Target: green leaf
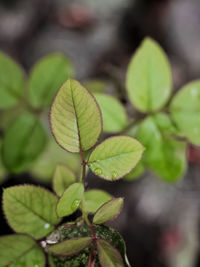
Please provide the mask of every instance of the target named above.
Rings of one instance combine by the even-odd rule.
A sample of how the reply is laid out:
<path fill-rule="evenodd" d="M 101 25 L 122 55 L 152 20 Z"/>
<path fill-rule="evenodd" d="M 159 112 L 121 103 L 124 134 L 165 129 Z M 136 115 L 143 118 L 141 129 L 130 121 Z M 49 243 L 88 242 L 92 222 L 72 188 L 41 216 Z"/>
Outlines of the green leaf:
<path fill-rule="evenodd" d="M 30 74 L 29 84 L 30 94 L 30 101 L 32 105 L 37 108 L 49 107 L 58 89 L 62 84 L 65 81 L 70 77 L 73 76 L 74 72 L 71 62 L 64 55 L 57 53 L 53 53 L 43 58 L 38 62 L 36 64 L 33 68 Z"/>
<path fill-rule="evenodd" d="M 24 87 L 24 73 L 20 66 L 15 63 L 11 58 L 4 54 L 0 52 L 0 108 L 3 109 L 12 107 L 18 103 L 22 95 L 22 94 Z"/>
<path fill-rule="evenodd" d="M 186 137 L 187 137 L 190 142 L 195 145 L 200 145 L 200 80 L 198 80 L 190 83 L 183 87 L 174 97 L 170 106 L 172 117 L 177 125 L 182 134 Z"/>
<path fill-rule="evenodd" d="M 69 239 L 57 244 L 48 247 L 48 252 L 52 253 L 56 255 L 66 256 L 70 256 L 74 255 L 78 253 L 85 248 L 90 245 L 91 241 L 91 237 L 81 237 L 83 238 L 79 238 Z"/>
<path fill-rule="evenodd" d="M 108 180 L 116 180 L 122 177 L 128 173 L 136 166 L 140 159 L 142 155 L 144 149 L 142 145 L 135 139 L 128 136 L 116 136 L 107 139 L 97 146 L 95 148 L 90 155 L 88 165 L 91 170 L 97 175 Z"/>
<path fill-rule="evenodd" d="M 165 114 L 162 113 L 149 117 L 143 121 L 139 127 L 138 132 L 136 136 L 146 148 L 143 159 L 146 165 L 150 167 L 156 174 L 166 181 L 170 182 L 174 182 L 178 180 L 184 174 L 186 166 L 186 146 L 185 142 L 176 141 L 172 136 L 173 130 L 173 125 L 170 126 L 170 119 Z M 167 123 L 164 126 L 163 122 Z"/>
<path fill-rule="evenodd" d="M 64 191 L 64 192 L 59 201 L 57 205 L 57 213 L 59 217 L 62 217 L 67 216 L 71 214 L 77 210 L 80 204 L 81 200 L 83 196 L 84 190 L 83 184 L 79 183 L 75 183 L 71 185 Z"/>
<path fill-rule="evenodd" d="M 55 192 L 58 196 L 61 196 L 67 187 L 68 187 L 72 184 L 75 183 L 76 179 L 75 175 L 74 174 L 67 166 L 60 164 L 59 163 L 56 167 L 53 178 L 53 188 Z"/>
<path fill-rule="evenodd" d="M 127 73 L 126 82 L 126 87 L 128 91 L 129 96 L 132 103 L 137 109 L 143 112 L 156 111 L 164 107 L 168 100 L 170 96 L 172 88 L 172 81 L 170 65 L 167 57 L 165 53 L 161 47 L 153 40 L 149 38 L 145 38 L 141 45 L 137 50 L 130 62 Z"/>
<path fill-rule="evenodd" d="M 31 170 L 30 171 L 34 178 L 40 181 L 45 182 L 51 182 L 53 174 L 54 171 L 58 162 L 60 163 L 69 165 L 73 172 L 78 176 L 79 176 L 80 172 L 80 163 L 81 163 L 79 154 L 75 154 L 69 153 L 65 151 L 51 138 L 48 142 L 47 146 L 43 152 L 31 166 Z"/>
<path fill-rule="evenodd" d="M 8 236 L 4 236 L 0 237 L 0 267 L 10 266 L 11 267 L 19 267 L 26 266 L 33 267 L 37 266 L 40 267 L 44 267 L 45 265 L 45 257 L 43 251 L 31 237 L 24 235 L 6 235 Z"/>
<path fill-rule="evenodd" d="M 12 172 L 21 172 L 25 170 L 29 167 L 30 163 L 34 161 L 43 150 L 45 148 L 46 140 L 46 135 L 42 126 L 38 120 L 35 116 L 29 113 L 24 113 L 11 124 L 8 128 L 6 132 L 3 140 L 1 154 L 2 152 L 2 159 L 3 163 L 8 170 Z"/>
<path fill-rule="evenodd" d="M 101 113 L 97 104 L 94 98 L 81 84 L 74 80 L 70 79 L 60 88 L 57 94 L 51 107 L 50 115 L 50 119 L 52 132 L 55 138 L 59 145 L 68 151 L 77 153 L 81 151 L 79 150 L 85 151 L 89 149 L 94 146 L 98 139 L 102 129 L 102 124 Z"/>
<path fill-rule="evenodd" d="M 106 202 L 110 200 L 113 197 L 106 192 L 101 190 L 97 190 L 93 189 L 95 190 L 90 190 L 84 193 L 85 201 L 85 208 L 88 213 L 94 213 Z"/>
<path fill-rule="evenodd" d="M 145 171 L 145 166 L 143 162 L 142 163 L 142 159 L 135 168 L 136 169 L 134 169 L 128 174 L 124 177 L 124 180 L 128 181 L 132 181 L 137 179 L 141 177 L 141 176 Z"/>
<path fill-rule="evenodd" d="M 116 133 L 114 132 L 119 132 L 124 129 L 124 128 L 127 124 L 127 117 L 126 112 L 122 104 L 115 98 L 109 95 L 97 93 L 94 95 L 99 105 L 102 112 L 103 122 L 103 131 L 106 132 L 111 132 Z"/>
<path fill-rule="evenodd" d="M 30 185 L 25 185 L 23 186 L 15 186 L 5 189 L 3 193 L 3 207 L 4 213 L 9 224 L 13 229 L 15 231 L 19 233 L 25 233 L 30 235 L 37 239 L 44 237 L 48 234 L 54 229 L 54 225 L 58 224 L 60 220 L 56 215 L 56 211 L 57 197 L 50 192 L 42 188 Z"/>
<path fill-rule="evenodd" d="M 102 239 L 98 239 L 100 240 L 97 240 L 97 244 L 98 254 L 99 260 L 102 267 L 122 267 L 124 266 L 122 258 L 120 254 L 108 241 Z"/>
<path fill-rule="evenodd" d="M 120 213 L 122 209 L 123 205 L 123 198 L 114 198 L 105 203 L 99 208 L 95 214 L 93 219 L 93 223 L 97 224 L 101 224 L 107 221 L 115 219 Z"/>
<path fill-rule="evenodd" d="M 83 84 L 87 89 L 93 93 L 103 93 L 105 90 L 107 86 L 106 83 L 100 80 L 95 80 L 96 79 L 92 80 L 89 80 L 84 82 Z"/>

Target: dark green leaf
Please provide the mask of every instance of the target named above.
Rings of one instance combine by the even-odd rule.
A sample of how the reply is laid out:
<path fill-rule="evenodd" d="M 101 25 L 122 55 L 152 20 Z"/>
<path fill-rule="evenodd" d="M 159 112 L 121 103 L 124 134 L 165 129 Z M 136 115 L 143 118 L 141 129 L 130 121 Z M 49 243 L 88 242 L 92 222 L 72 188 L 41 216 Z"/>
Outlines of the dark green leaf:
<path fill-rule="evenodd" d="M 145 169 L 144 162 L 143 164 L 142 159 L 135 168 L 136 169 L 134 169 L 128 174 L 124 177 L 124 180 L 128 181 L 132 181 L 137 179 L 140 178 L 143 173 L 144 173 Z"/>
<path fill-rule="evenodd" d="M 93 93 L 103 93 L 105 90 L 107 86 L 106 83 L 100 80 L 87 80 L 89 81 L 85 81 L 83 84 L 87 89 Z"/>
<path fill-rule="evenodd" d="M 0 52 L 0 107 L 1 109 L 8 108 L 12 107 L 17 104 L 22 96 L 23 91 L 24 87 L 24 73 L 20 66 L 16 64 L 13 60 L 4 54 Z"/>
<path fill-rule="evenodd" d="M 29 113 L 24 113 L 17 119 L 14 122 L 7 130 L 4 137 L 2 145 L 2 160 L 7 169 L 12 172 L 20 172 L 26 170 L 29 166 L 32 161 L 36 159 L 43 150 L 45 146 L 46 142 L 46 135 L 42 126 L 36 117 Z"/>
<path fill-rule="evenodd" d="M 13 229 L 15 231 L 19 233 L 24 233 L 32 235 L 34 238 L 39 239 L 45 236 L 49 233 L 54 229 L 54 225 L 58 224 L 60 220 L 56 214 L 56 209 L 57 199 L 55 195 L 46 190 L 42 188 L 30 185 L 25 185 L 23 186 L 16 186 L 5 189 L 3 193 L 3 207 L 4 213 L 9 224 Z"/>
<path fill-rule="evenodd" d="M 63 55 L 58 53 L 54 53 L 47 56 L 43 58 L 38 62 L 36 64 L 32 70 L 30 76 L 29 84 L 30 92 L 30 101 L 35 108 L 49 107 L 58 89 L 62 84 L 65 81 L 70 77 L 72 77 L 74 72 L 71 62 Z"/>

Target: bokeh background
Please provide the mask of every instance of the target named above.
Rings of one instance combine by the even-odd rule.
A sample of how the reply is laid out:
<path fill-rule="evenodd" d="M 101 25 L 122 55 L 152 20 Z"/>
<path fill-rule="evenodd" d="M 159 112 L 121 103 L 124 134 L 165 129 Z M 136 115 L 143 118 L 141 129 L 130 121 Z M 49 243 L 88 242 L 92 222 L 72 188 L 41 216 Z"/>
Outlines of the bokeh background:
<path fill-rule="evenodd" d="M 0 0 L 0 50 L 5 52 L 22 65 L 27 72 L 38 59 L 51 52 L 59 51 L 68 56 L 73 62 L 76 72 L 76 78 L 81 81 L 93 78 L 103 79 L 109 84 L 111 92 L 115 90 L 120 91 L 121 102 L 125 102 L 123 87 L 127 65 L 132 54 L 145 36 L 150 36 L 160 43 L 169 56 L 172 67 L 174 86 L 176 90 L 189 81 L 200 78 L 200 0 L 78 0 Z M 188 170 L 184 177 L 176 184 L 168 184 L 149 172 L 133 182 L 118 181 L 113 184 L 105 182 L 90 174 L 89 178 L 88 187 L 97 187 L 106 189 L 115 196 L 125 196 L 126 200 L 124 210 L 119 218 L 111 224 L 118 229 L 126 241 L 128 257 L 132 267 L 200 267 L 200 149 L 189 146 L 187 155 L 188 159 Z M 1 169 L 1 188 L 17 184 L 25 183 L 40 184 L 50 188 L 50 180 L 40 178 L 34 171 L 16 175 L 6 174 Z M 0 235 L 11 233 L 1 212 L 0 229 Z M 76 160 L 70 158 L 69 163 L 76 165 Z M 50 156 L 50 150 L 46 156 Z"/>

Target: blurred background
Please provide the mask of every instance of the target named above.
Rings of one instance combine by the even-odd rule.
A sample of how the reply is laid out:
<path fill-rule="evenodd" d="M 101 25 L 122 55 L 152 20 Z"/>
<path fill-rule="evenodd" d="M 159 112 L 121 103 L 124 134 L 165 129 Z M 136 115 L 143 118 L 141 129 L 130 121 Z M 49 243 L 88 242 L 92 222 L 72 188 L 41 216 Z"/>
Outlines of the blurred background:
<path fill-rule="evenodd" d="M 150 36 L 159 42 L 169 56 L 172 67 L 175 91 L 191 80 L 200 78 L 200 0 L 73 0 L 0 0 L 0 50 L 6 53 L 23 66 L 27 74 L 38 59 L 52 52 L 63 52 L 73 63 L 77 79 L 83 81 L 91 79 L 103 79 L 108 85 L 108 91 L 120 94 L 120 99 L 122 103 L 126 104 L 124 85 L 125 75 L 130 57 L 145 36 Z M 145 173 L 141 178 L 131 182 L 119 181 L 111 184 L 103 181 L 91 174 L 89 176 L 88 188 L 96 187 L 103 188 L 116 196 L 125 196 L 126 201 L 124 210 L 121 215 L 112 225 L 118 229 L 125 239 L 127 246 L 127 254 L 132 267 L 200 267 L 200 149 L 190 146 L 187 151 L 188 169 L 184 177 L 175 184 L 169 184 L 160 179 L 150 172 Z M 30 170 L 15 174 L 10 174 L 0 166 L 1 188 L 23 183 L 40 184 L 50 188 L 50 180 L 53 170 L 49 169 L 50 165 L 62 160 L 75 170 L 79 163 L 77 156 L 67 156 L 59 147 L 56 153 L 51 144 L 43 155 L 32 164 Z M 11 233 L 1 212 L 0 229 L 1 235 Z M 1 123 L 7 124 L 10 118 L 1 111 L 0 116 Z M 47 164 L 44 158 L 50 158 L 51 162 Z M 53 142 L 53 138 L 49 137 Z"/>

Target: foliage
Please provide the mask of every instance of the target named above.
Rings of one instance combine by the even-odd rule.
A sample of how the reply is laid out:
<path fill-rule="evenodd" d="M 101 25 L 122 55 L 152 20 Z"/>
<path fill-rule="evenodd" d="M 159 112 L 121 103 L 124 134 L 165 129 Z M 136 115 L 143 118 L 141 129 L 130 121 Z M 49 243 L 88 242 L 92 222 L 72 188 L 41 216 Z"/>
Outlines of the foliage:
<path fill-rule="evenodd" d="M 44 266 L 44 252 L 49 254 L 49 264 L 52 266 L 66 266 L 65 264 L 69 263 L 73 266 L 81 266 L 82 257 L 81 255 L 87 251 L 85 259 L 89 267 L 96 266 L 129 266 L 126 260 L 124 246 L 122 251 L 111 241 L 117 233 L 111 229 L 107 229 L 107 235 L 103 236 L 96 232 L 97 225 L 101 225 L 106 222 L 115 218 L 119 215 L 123 205 L 123 198 L 114 198 L 105 192 L 100 190 L 92 190 L 86 191 L 85 187 L 86 171 L 86 167 L 90 168 L 94 173 L 100 177 L 111 181 L 119 179 L 132 170 L 139 161 L 143 152 L 143 146 L 135 139 L 131 137 L 122 135 L 109 138 L 98 144 L 97 143 L 102 130 L 102 118 L 101 111 L 94 97 L 78 82 L 69 78 L 61 87 L 55 97 L 51 106 L 50 113 L 50 123 L 53 136 L 59 145 L 70 152 L 79 153 L 81 158 L 82 171 L 82 175 L 77 177 L 75 173 L 66 166 L 62 164 L 57 164 L 53 177 L 53 188 L 57 196 L 50 192 L 42 188 L 31 185 L 27 185 L 15 186 L 5 189 L 3 193 L 3 210 L 9 225 L 18 235 L 3 236 L 0 240 L 0 246 L 4 248 L 2 258 L 7 267 L 23 262 L 28 265 L 32 264 L 32 253 L 38 253 L 36 266 Z M 47 237 L 50 233 L 54 234 L 54 230 L 59 232 L 59 229 L 55 230 L 57 226 L 63 218 L 72 214 L 78 209 L 82 214 L 78 221 L 65 227 L 70 227 L 75 226 L 79 234 L 60 240 L 51 240 Z M 21 248 L 16 250 L 11 260 L 8 253 L 4 253 L 8 243 L 13 238 L 13 249 L 21 242 Z M 34 143 L 38 141 L 29 139 L 25 144 L 24 152 L 28 146 L 32 146 L 34 151 L 38 144 L 34 148 Z M 46 249 L 43 253 L 34 240 L 40 239 L 40 246 Z M 90 156 L 86 157 L 84 151 L 90 150 Z M 75 265 L 73 255 L 78 255 L 78 259 Z M 25 137 L 27 133 L 25 126 L 23 132 Z M 92 217 L 92 221 L 88 216 L 90 213 Z M 88 227 L 82 233 L 83 227 Z M 30 131 L 34 137 L 34 130 Z M 13 133 L 11 128 L 9 135 Z"/>
<path fill-rule="evenodd" d="M 145 169 L 149 168 L 161 178 L 168 182 L 175 182 L 182 177 L 186 169 L 186 147 L 188 142 L 196 145 L 200 145 L 200 121 L 199 117 L 200 107 L 200 80 L 194 81 L 181 88 L 174 96 L 172 95 L 173 89 L 171 70 L 169 61 L 164 51 L 155 41 L 150 38 L 145 38 L 131 59 L 128 68 L 126 78 L 126 88 L 131 105 L 137 110 L 137 114 L 130 116 L 129 122 L 124 114 L 124 107 L 119 108 L 115 108 L 113 104 L 113 97 L 109 99 L 109 97 L 103 93 L 95 94 L 100 105 L 105 122 L 106 128 L 103 132 L 110 133 L 120 133 L 127 134 L 136 138 L 144 145 L 145 149 L 142 159 L 135 169 L 126 176 L 125 180 L 130 181 L 139 177 L 144 173 Z M 103 98 L 107 99 L 102 103 Z M 121 111 L 118 117 L 118 111 Z"/>

